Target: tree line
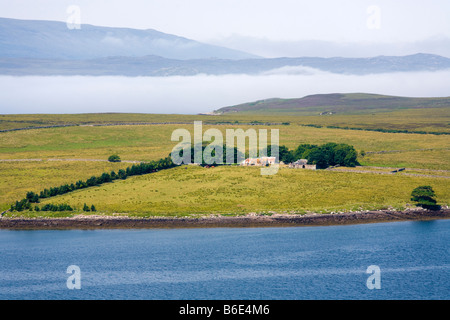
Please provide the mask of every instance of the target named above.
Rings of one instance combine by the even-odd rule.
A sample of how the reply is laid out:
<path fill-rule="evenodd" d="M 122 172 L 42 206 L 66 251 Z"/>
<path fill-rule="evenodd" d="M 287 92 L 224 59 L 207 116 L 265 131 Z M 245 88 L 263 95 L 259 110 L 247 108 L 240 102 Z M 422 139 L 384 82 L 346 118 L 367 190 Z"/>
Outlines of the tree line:
<path fill-rule="evenodd" d="M 182 164 L 197 164 L 201 166 L 215 165 L 215 166 L 227 164 L 227 145 L 223 144 L 222 146 L 218 145 L 208 145 L 205 143 L 200 143 L 185 149 L 181 147 L 177 150 L 174 150 L 174 155 L 178 156 L 180 160 L 184 160 Z M 244 159 L 244 153 L 240 152 L 237 147 L 230 148 L 232 155 L 232 159 L 233 163 L 239 159 Z M 195 158 L 196 150 L 201 156 L 201 162 L 197 162 Z"/>
<path fill-rule="evenodd" d="M 31 191 L 27 192 L 26 197 L 12 205 L 10 209 L 12 211 L 17 211 L 30 210 L 33 203 L 39 203 L 41 198 L 43 199 L 65 194 L 74 191 L 94 186 L 98 186 L 104 183 L 111 182 L 115 180 L 124 180 L 132 176 L 147 174 L 176 166 L 172 161 L 170 157 L 168 157 L 155 161 L 147 162 L 143 162 L 139 164 L 135 164 L 125 169 L 121 169 L 116 173 L 114 170 L 109 173 L 103 173 L 99 176 L 93 176 L 85 180 L 80 180 L 75 183 L 62 185 L 57 187 L 53 187 L 47 188 L 37 193 Z M 59 212 L 63 210 L 55 210 Z"/>
<path fill-rule="evenodd" d="M 327 143 L 322 145 L 306 144 L 300 144 L 295 150 L 289 150 L 285 145 L 279 146 L 279 161 L 286 163 L 291 163 L 301 159 L 307 159 L 309 164 L 315 164 L 320 170 L 328 167 L 337 165 L 349 167 L 353 167 L 359 164 L 357 160 L 357 152 L 353 146 L 343 143 L 339 144 L 335 143 Z M 270 145 L 267 150 L 267 154 L 270 154 Z"/>
<path fill-rule="evenodd" d="M 339 144 L 335 143 L 327 143 L 322 145 L 306 144 L 302 144 L 293 150 L 289 150 L 286 146 L 282 145 L 278 147 L 279 151 L 276 161 L 281 161 L 287 164 L 300 159 L 307 159 L 309 164 L 316 164 L 317 168 L 321 169 L 337 165 L 349 167 L 353 167 L 359 164 L 357 160 L 357 152 L 353 146 L 343 143 Z M 203 144 L 197 146 L 198 152 L 202 154 L 202 162 L 197 164 L 204 166 L 209 165 L 221 165 L 226 163 L 227 145 L 213 147 Z M 234 146 L 233 151 L 233 160 L 249 158 L 249 154 L 248 150 L 244 153 Z M 194 146 L 188 150 L 190 163 L 194 163 Z M 272 156 L 271 149 L 271 144 L 264 151 L 264 155 Z M 182 159 L 184 150 L 181 147 L 177 152 Z M 218 150 L 222 153 L 216 157 L 216 150 Z M 262 156 L 263 152 L 258 155 Z"/>
<path fill-rule="evenodd" d="M 41 207 L 40 208 L 37 204 L 33 207 L 27 198 L 21 200 L 16 202 L 15 204 L 11 206 L 10 210 L 13 211 L 22 211 L 26 210 L 39 212 L 40 211 L 50 211 L 54 212 L 59 211 L 73 211 L 73 209 L 70 205 L 66 204 L 46 204 Z"/>

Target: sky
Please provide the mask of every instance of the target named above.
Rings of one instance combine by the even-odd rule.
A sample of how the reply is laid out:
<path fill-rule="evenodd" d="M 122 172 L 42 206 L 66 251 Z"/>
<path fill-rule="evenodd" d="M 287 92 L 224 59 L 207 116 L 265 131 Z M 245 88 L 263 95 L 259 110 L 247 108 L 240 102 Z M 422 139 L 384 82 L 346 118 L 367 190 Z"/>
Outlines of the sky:
<path fill-rule="evenodd" d="M 314 1 L 282 0 L 105 0 L 0 0 L 0 16 L 10 18 L 67 21 L 72 13 L 67 11 L 70 6 L 78 6 L 81 24 L 144 29 L 154 29 L 200 41 L 248 51 L 268 57 L 279 56 L 295 56 L 309 54 L 329 56 L 334 54 L 352 56 L 356 54 L 366 56 L 372 53 L 401 54 L 420 50 L 450 56 L 450 0 L 318 0 Z"/>

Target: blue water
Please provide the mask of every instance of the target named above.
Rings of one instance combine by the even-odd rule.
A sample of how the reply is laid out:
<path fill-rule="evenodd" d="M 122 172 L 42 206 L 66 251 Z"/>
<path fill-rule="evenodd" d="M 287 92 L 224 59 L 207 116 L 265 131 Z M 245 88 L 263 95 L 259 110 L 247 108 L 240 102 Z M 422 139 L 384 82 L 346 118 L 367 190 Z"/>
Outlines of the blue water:
<path fill-rule="evenodd" d="M 450 299 L 450 219 L 424 222 L 403 222 L 323 227 L 175 229 L 119 230 L 18 231 L 0 230 L 0 299 L 264 299 Z M 71 264 L 80 267 L 80 289 L 68 289 L 67 280 L 70 275 L 66 271 Z M 380 267 L 379 279 L 380 289 L 369 289 L 366 284 L 369 275 L 366 271 L 371 264 Z"/>

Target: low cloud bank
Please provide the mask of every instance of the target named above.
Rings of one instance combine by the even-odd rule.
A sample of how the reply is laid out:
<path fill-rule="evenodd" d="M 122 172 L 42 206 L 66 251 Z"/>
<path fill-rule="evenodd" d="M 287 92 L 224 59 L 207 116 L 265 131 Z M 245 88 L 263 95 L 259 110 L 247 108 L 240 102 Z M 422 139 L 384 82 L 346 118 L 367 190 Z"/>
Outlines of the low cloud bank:
<path fill-rule="evenodd" d="M 53 77 L 28 76 L 24 77 L 0 76 L 0 114 L 31 113 L 78 113 L 111 112 L 168 113 L 192 114 L 211 111 L 223 107 L 263 99 L 276 97 L 283 98 L 299 98 L 306 95 L 322 93 L 342 93 L 359 92 L 416 97 L 439 97 L 450 96 L 448 82 L 450 71 L 377 74 L 360 76 L 335 74 L 300 67 L 287 70 L 274 70 L 259 76 L 239 75 L 212 76 L 202 75 L 187 77 L 91 77 L 77 76 L 65 77 L 61 76 Z"/>

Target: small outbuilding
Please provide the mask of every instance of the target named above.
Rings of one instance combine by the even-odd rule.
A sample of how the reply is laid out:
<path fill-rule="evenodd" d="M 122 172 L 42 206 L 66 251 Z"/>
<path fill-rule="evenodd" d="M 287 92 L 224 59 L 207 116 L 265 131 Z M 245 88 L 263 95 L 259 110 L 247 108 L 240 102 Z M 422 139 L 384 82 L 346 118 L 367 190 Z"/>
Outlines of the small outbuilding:
<path fill-rule="evenodd" d="M 274 157 L 262 157 L 260 158 L 248 158 L 241 162 L 241 165 L 244 166 L 263 166 L 275 164 L 276 158 Z"/>
<path fill-rule="evenodd" d="M 299 169 L 303 169 L 316 170 L 316 165 L 314 164 L 308 164 L 308 160 L 306 159 L 300 159 L 290 164 L 289 163 L 289 168 Z"/>

